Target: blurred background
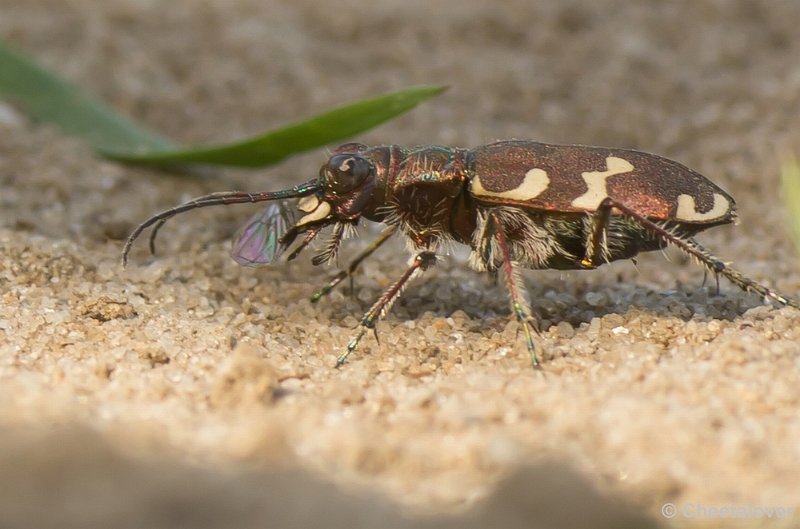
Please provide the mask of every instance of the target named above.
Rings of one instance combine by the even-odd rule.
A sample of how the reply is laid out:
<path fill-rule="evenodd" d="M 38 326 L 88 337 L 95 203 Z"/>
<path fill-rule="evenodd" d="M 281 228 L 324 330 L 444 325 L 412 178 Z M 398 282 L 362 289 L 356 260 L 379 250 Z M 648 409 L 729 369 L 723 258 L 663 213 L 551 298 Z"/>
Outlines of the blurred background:
<path fill-rule="evenodd" d="M 547 458 L 569 461 L 589 482 L 661 520 L 657 507 L 667 500 L 792 504 L 791 485 L 799 480 L 796 310 L 772 311 L 723 282 L 724 301 L 700 289 L 703 271 L 678 257 L 671 265 L 657 255 L 646 257 L 638 270 L 626 262 L 589 274 L 536 273 L 528 276 L 536 311 L 546 316 L 545 340 L 553 376 L 541 382 L 528 373 L 521 346 L 498 353 L 501 337 L 514 344 L 503 292 L 455 263 L 445 264 L 433 286 L 413 287 L 385 326 L 387 339 L 366 348 L 359 361 L 338 373 L 328 369 L 333 344 L 344 344 L 358 318 L 407 259 L 399 244 L 377 258 L 361 297 L 340 296 L 320 309 L 305 299 L 329 273 L 306 264 L 245 273 L 226 260 L 227 239 L 249 213 L 232 208 L 194 214 L 164 228 L 158 261 L 139 251 L 124 276 L 117 266 L 121 240 L 145 216 L 192 196 L 226 188 L 279 189 L 315 176 L 326 152 L 312 151 L 265 171 L 217 171 L 195 180 L 99 159 L 81 142 L 29 121 L 22 110 L 0 102 L 0 294 L 5 295 L 0 313 L 0 418 L 9 430 L 78 423 L 122 453 L 148 460 L 153 454 L 226 472 L 239 463 L 258 469 L 285 459 L 340 484 L 373 487 L 413 513 L 472 508 L 512 468 Z M 716 229 L 701 239 L 722 258 L 791 296 L 800 286 L 780 191 L 779 153 L 800 145 L 797 118 L 800 101 L 800 3 L 790 0 L 577 1 L 269 0 L 0 0 L 0 38 L 122 112 L 185 145 L 233 141 L 349 101 L 418 84 L 447 84 L 450 90 L 398 119 L 354 139 L 367 144 L 440 144 L 469 147 L 507 138 L 634 148 L 670 157 L 704 174 L 738 199 L 741 226 Z M 34 473 L 19 471 L 15 479 L 27 480 L 33 498 L 41 489 Z M 600 292 L 607 302 L 586 301 L 586 292 Z M 256 349 L 233 353 L 244 337 Z M 621 325 L 632 331 L 628 338 L 610 334 Z M 18 457 L 36 461 L 47 447 Z M 36 509 L 19 503 L 21 520 Z M 60 447 L 58 435 L 39 446 Z"/>

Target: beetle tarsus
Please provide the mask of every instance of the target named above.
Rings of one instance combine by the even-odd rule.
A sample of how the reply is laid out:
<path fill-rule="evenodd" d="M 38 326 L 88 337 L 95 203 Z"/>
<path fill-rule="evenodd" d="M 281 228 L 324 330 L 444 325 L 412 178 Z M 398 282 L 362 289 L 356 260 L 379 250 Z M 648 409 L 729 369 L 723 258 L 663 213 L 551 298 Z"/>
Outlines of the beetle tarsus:
<path fill-rule="evenodd" d="M 350 340 L 344 353 L 339 356 L 334 367 L 337 369 L 341 367 L 345 362 L 348 356 L 355 350 L 359 343 L 361 339 L 367 331 L 367 327 L 364 326 L 355 337 Z"/>

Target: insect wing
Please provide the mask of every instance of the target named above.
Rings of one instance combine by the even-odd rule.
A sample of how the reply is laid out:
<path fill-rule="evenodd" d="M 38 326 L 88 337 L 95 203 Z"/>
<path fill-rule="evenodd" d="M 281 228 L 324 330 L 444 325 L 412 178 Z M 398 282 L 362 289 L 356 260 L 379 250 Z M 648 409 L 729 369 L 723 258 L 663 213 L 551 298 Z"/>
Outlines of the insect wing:
<path fill-rule="evenodd" d="M 284 249 L 280 243 L 280 239 L 290 226 L 294 224 L 294 216 L 288 202 L 282 201 L 269 204 L 266 208 L 255 215 L 237 231 L 231 249 L 231 256 L 239 264 L 245 266 L 261 266 L 270 264 L 279 258 Z"/>

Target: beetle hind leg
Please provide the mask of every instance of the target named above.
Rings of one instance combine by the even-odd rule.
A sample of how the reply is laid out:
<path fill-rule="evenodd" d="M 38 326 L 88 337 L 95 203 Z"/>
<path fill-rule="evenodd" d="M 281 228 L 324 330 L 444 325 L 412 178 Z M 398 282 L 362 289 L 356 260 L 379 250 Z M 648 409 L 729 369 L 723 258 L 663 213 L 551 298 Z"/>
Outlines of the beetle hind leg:
<path fill-rule="evenodd" d="M 683 237 L 643 216 L 619 202 L 610 198 L 605 198 L 598 209 L 608 209 L 615 208 L 622 214 L 638 224 L 666 243 L 674 245 L 686 254 L 695 259 L 717 277 L 721 275 L 743 290 L 749 292 L 754 292 L 763 298 L 767 298 L 781 305 L 794 307 L 800 309 L 800 303 L 782 295 L 771 289 L 747 277 L 716 257 L 691 237 Z"/>
<path fill-rule="evenodd" d="M 670 241 L 688 254 L 695 258 L 711 271 L 715 275 L 717 292 L 719 292 L 719 276 L 721 275 L 746 292 L 754 292 L 763 298 L 767 298 L 781 305 L 794 307 L 800 310 L 800 303 L 790 298 L 784 296 L 766 286 L 756 282 L 717 258 L 693 238 L 684 239 L 676 239 L 685 245 Z"/>

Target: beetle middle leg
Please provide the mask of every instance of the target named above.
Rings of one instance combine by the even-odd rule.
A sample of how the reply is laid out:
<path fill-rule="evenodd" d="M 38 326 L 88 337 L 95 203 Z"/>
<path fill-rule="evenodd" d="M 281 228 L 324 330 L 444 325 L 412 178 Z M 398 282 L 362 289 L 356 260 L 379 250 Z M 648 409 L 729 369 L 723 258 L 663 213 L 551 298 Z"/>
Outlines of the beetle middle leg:
<path fill-rule="evenodd" d="M 310 299 L 313 304 L 318 301 L 324 296 L 328 294 L 342 281 L 347 278 L 351 278 L 351 289 L 352 287 L 352 277 L 362 262 L 382 245 L 397 231 L 397 225 L 392 225 L 382 231 L 378 238 L 373 241 L 367 248 L 360 253 L 350 262 L 346 268 L 340 271 L 325 285 L 313 293 Z"/>
<path fill-rule="evenodd" d="M 358 334 L 350 340 L 345 351 L 337 359 L 335 367 L 340 367 L 356 347 L 367 331 L 371 329 L 375 332 L 375 326 L 379 318 L 385 316 L 399 297 L 409 281 L 435 264 L 437 258 L 435 252 L 427 250 L 417 254 L 401 277 L 390 288 L 386 290 L 372 307 L 362 318 Z"/>
<path fill-rule="evenodd" d="M 498 247 L 511 304 L 511 308 L 525 334 L 526 342 L 532 365 L 536 369 L 541 369 L 541 365 L 536 352 L 535 343 L 533 339 L 533 334 L 538 332 L 534 324 L 535 320 L 531 315 L 531 310 L 524 294 L 525 288 L 517 265 L 512 257 L 505 231 L 495 215 L 490 213 L 485 220 L 488 224 L 486 234 L 494 239 Z"/>

